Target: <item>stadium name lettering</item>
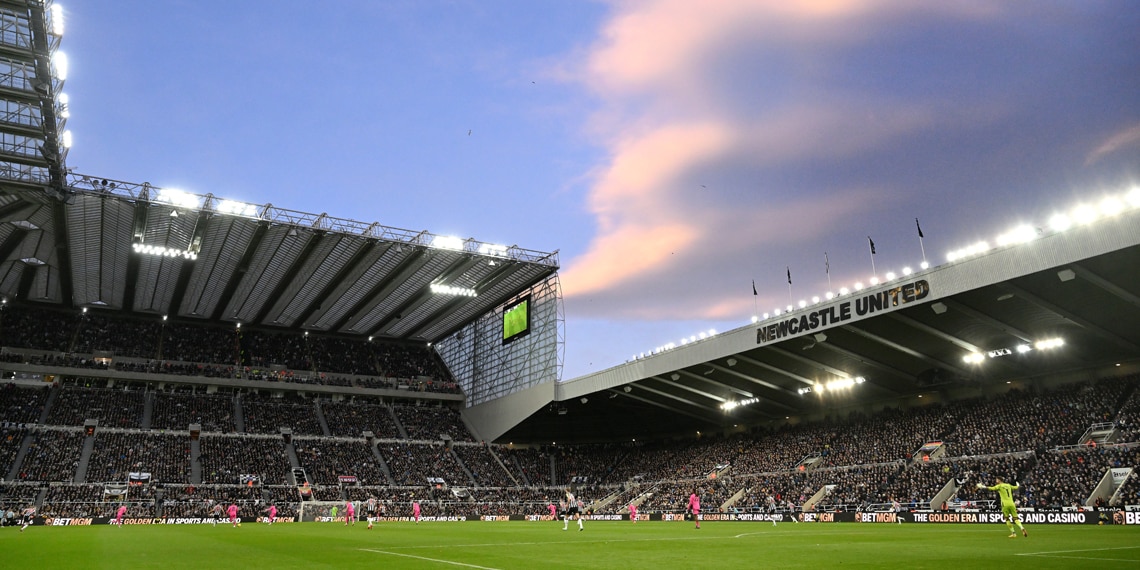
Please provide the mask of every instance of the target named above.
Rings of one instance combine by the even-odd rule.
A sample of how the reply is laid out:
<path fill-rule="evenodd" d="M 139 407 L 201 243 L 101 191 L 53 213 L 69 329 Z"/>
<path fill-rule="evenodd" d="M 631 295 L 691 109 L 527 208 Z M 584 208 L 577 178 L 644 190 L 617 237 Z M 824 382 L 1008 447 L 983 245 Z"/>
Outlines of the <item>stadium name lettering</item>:
<path fill-rule="evenodd" d="M 795 317 L 757 328 L 757 345 L 808 332 L 849 320 L 856 316 L 863 316 L 892 309 L 900 305 L 924 299 L 930 295 L 930 286 L 926 280 L 917 280 L 910 283 L 833 305 Z"/>

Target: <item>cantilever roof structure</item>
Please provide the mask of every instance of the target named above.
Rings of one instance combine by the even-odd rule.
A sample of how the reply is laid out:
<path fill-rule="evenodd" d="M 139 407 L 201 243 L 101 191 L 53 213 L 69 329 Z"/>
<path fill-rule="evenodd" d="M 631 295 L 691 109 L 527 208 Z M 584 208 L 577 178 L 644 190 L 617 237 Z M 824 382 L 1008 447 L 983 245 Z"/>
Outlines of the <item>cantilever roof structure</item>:
<path fill-rule="evenodd" d="M 54 199 L 42 190 L 0 184 L 0 295 L 37 302 L 106 308 L 128 312 L 415 341 L 435 342 L 558 270 L 557 254 L 499 245 L 278 208 L 223 200 L 97 177 L 68 174 L 65 200 Z"/>
<path fill-rule="evenodd" d="M 916 406 L 976 396 L 1036 379 L 1082 379 L 1140 372 L 1140 237 L 1140 205 L 1108 215 L 1093 223 L 1056 230 L 1037 228 L 1018 243 L 966 253 L 960 259 L 818 302 L 732 330 L 547 388 L 542 386 L 467 410 L 482 437 L 500 442 L 533 443 L 638 440 L 681 434 L 711 433 L 816 418 L 879 406 Z"/>

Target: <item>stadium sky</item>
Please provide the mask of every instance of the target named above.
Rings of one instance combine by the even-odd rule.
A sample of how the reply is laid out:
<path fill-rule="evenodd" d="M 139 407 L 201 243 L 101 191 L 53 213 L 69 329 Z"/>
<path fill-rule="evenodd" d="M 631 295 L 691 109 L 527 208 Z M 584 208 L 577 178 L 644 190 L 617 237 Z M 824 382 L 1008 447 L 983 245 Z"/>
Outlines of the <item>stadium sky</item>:
<path fill-rule="evenodd" d="M 825 251 L 833 290 L 873 275 L 868 235 L 876 242 L 875 268 L 879 276 L 922 261 L 915 219 L 920 218 L 927 259 L 940 265 L 949 250 L 994 237 L 1020 221 L 1043 226 L 1051 214 L 1140 183 L 1140 1 L 1051 2 L 820 0 L 635 0 L 607 2 L 495 0 L 344 0 L 329 2 L 282 0 L 59 0 L 68 15 L 62 49 L 69 55 L 72 147 L 67 165 L 78 172 L 410 229 L 560 253 L 566 320 L 565 380 L 621 363 L 631 356 L 713 327 L 720 332 L 748 324 L 750 316 L 828 291 Z"/>

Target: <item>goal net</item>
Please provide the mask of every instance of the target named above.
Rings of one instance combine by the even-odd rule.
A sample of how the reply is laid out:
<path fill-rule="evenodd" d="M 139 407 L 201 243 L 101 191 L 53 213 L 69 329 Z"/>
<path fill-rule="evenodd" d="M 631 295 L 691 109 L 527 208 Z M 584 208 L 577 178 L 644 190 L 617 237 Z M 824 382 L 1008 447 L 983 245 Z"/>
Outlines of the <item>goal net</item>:
<path fill-rule="evenodd" d="M 298 506 L 298 522 L 345 522 L 345 505 L 344 501 L 301 501 Z M 363 520 L 363 514 L 358 505 L 355 515 L 358 520 Z"/>

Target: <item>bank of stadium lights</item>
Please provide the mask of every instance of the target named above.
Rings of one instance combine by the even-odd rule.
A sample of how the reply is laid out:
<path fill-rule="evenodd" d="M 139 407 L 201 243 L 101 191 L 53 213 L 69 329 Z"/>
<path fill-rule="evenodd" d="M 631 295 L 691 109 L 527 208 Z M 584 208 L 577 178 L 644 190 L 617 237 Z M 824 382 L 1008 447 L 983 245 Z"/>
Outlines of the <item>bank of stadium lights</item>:
<path fill-rule="evenodd" d="M 492 256 L 505 257 L 509 248 L 504 245 L 483 243 L 479 246 L 478 251 L 479 254 Z"/>
<path fill-rule="evenodd" d="M 149 245 L 138 243 L 132 245 L 135 252 L 144 255 L 149 255 L 165 257 L 181 257 L 188 260 L 197 260 L 197 253 L 191 251 L 174 249 L 160 246 Z"/>
<path fill-rule="evenodd" d="M 177 207 L 188 209 L 198 209 L 202 199 L 198 196 L 181 190 L 164 188 L 160 189 L 154 201 L 165 203 Z"/>
<path fill-rule="evenodd" d="M 1082 204 L 1075 207 L 1067 214 L 1062 213 L 1053 215 L 1048 221 L 1047 230 L 1053 232 L 1062 232 L 1072 227 L 1092 224 L 1098 220 L 1117 216 L 1131 209 L 1140 209 L 1140 186 L 1134 186 L 1122 195 L 1106 197 L 1094 205 Z M 983 239 L 968 246 L 947 253 L 947 261 L 952 262 L 986 253 L 997 247 L 1007 247 L 1032 242 L 1047 231 L 1025 224 L 1020 224 L 998 236 L 993 244 Z M 860 281 L 855 283 L 850 287 L 840 287 L 837 292 L 828 292 L 823 296 L 827 301 L 861 291 L 865 288 L 864 282 Z M 790 305 L 786 308 L 776 308 L 771 314 L 765 313 L 761 316 L 752 316 L 753 323 L 794 311 L 794 307 Z M 898 275 L 890 271 L 884 274 L 884 283 L 898 279 Z M 910 277 L 914 272 L 913 267 L 905 266 L 901 273 L 903 277 Z M 868 281 L 871 287 L 880 284 L 879 276 L 873 276 Z M 920 271 L 929 269 L 930 264 L 925 260 L 919 264 Z M 799 301 L 800 309 L 806 308 L 807 301 Z"/>
<path fill-rule="evenodd" d="M 470 288 L 446 285 L 434 283 L 430 285 L 431 292 L 436 294 L 458 296 L 477 297 L 476 289 Z"/>
<path fill-rule="evenodd" d="M 431 243 L 431 247 L 450 250 L 463 250 L 464 241 L 460 238 L 452 236 L 434 236 L 434 237 Z"/>
<path fill-rule="evenodd" d="M 810 393 L 836 392 L 842 390 L 849 389 L 857 385 L 865 383 L 866 379 L 860 376 L 849 378 L 841 378 L 830 381 L 826 383 L 816 383 L 810 387 L 804 387 L 797 390 L 798 394 L 802 395 Z"/>
<path fill-rule="evenodd" d="M 252 217 L 256 216 L 259 208 L 255 205 L 233 200 L 221 200 L 214 209 L 219 213 L 239 216 Z"/>
<path fill-rule="evenodd" d="M 51 55 L 51 62 L 55 77 L 60 81 L 65 81 L 67 78 L 69 70 L 69 61 L 65 52 L 57 51 Z"/>
<path fill-rule="evenodd" d="M 64 15 L 62 6 L 58 4 L 53 4 L 50 9 L 51 25 L 52 25 L 51 32 L 54 36 L 62 37 L 64 34 Z"/>
<path fill-rule="evenodd" d="M 656 347 L 651 350 L 632 355 L 630 361 L 641 359 L 652 356 L 674 349 L 678 347 L 710 338 L 717 334 L 716 329 L 710 329 L 707 331 L 703 331 L 688 337 L 682 337 L 677 344 L 672 342 Z"/>
<path fill-rule="evenodd" d="M 1065 231 L 1075 226 L 1089 225 L 1101 219 L 1112 218 L 1130 209 L 1140 209 L 1140 187 L 1133 187 L 1121 196 L 1107 196 L 1094 205 L 1086 203 L 1075 206 L 1067 213 L 1057 213 L 1050 217 L 1047 224 L 1047 229 L 1055 233 Z M 1036 228 L 1024 223 L 996 237 L 996 247 L 1007 247 L 1031 242 L 1045 233 L 1046 228 Z M 987 241 L 980 241 L 969 246 L 952 251 L 947 254 L 947 260 L 951 262 L 985 253 L 993 249 Z"/>
<path fill-rule="evenodd" d="M 738 407 L 750 405 L 757 403 L 760 401 L 758 398 L 750 398 L 745 400 L 735 401 L 727 401 L 721 404 L 721 408 L 725 411 L 729 411 Z"/>
<path fill-rule="evenodd" d="M 1041 351 L 1055 349 L 1064 346 L 1064 339 L 1059 337 L 1054 338 L 1044 339 L 1031 344 L 1021 344 L 1011 348 L 1001 348 L 988 351 L 984 353 L 978 352 L 973 352 L 962 357 L 963 361 L 968 364 L 981 364 L 988 358 L 998 358 L 1015 354 L 1025 354 L 1034 351 Z"/>

